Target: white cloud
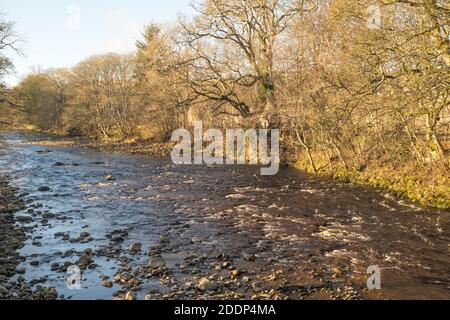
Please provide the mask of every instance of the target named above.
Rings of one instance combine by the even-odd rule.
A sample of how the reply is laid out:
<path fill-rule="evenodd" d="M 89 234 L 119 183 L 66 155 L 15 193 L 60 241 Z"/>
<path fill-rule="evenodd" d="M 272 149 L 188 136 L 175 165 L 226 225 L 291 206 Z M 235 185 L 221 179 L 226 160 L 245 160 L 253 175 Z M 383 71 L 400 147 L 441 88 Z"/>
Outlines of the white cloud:
<path fill-rule="evenodd" d="M 111 51 L 121 53 L 132 51 L 134 48 L 136 39 L 137 39 L 142 28 L 141 24 L 133 20 L 130 16 L 127 10 L 123 9 L 114 9 L 116 10 L 111 10 L 106 13 L 109 28 L 112 34 L 114 34 L 114 38 L 108 39 L 105 44 L 108 51 Z"/>

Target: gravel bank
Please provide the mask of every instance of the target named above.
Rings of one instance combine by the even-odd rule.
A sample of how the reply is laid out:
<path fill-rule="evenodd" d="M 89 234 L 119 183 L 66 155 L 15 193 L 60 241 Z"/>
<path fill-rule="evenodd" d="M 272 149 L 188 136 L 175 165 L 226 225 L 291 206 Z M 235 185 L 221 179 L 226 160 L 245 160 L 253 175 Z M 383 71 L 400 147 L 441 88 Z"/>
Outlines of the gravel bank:
<path fill-rule="evenodd" d="M 26 207 L 17 194 L 18 190 L 10 185 L 8 177 L 0 175 L 0 272 L 0 300 L 52 300 L 57 298 L 57 291 L 53 288 L 45 288 L 41 286 L 34 286 L 25 282 L 25 280 L 21 274 L 23 271 L 17 268 L 19 264 L 24 258 L 19 255 L 18 250 L 23 247 L 26 240 L 26 227 L 19 227 L 15 225 L 17 218 L 15 214 Z"/>

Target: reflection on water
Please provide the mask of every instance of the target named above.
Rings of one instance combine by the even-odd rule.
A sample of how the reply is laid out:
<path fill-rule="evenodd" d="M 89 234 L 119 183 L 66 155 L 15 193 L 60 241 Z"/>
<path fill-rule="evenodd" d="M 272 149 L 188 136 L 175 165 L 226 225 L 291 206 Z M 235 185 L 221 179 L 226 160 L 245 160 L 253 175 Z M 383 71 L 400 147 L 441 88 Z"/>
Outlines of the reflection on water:
<path fill-rule="evenodd" d="M 318 178 L 285 168 L 276 177 L 263 177 L 255 167 L 234 167 L 174 166 L 168 160 L 134 155 L 113 155 L 75 148 L 44 147 L 28 143 L 34 136 L 10 133 L 1 135 L 8 147 L 0 156 L 0 172 L 8 172 L 23 194 L 27 209 L 19 214 L 33 216 L 28 241 L 20 253 L 27 258 L 23 265 L 26 269 L 25 277 L 28 281 L 39 279 L 42 285 L 53 286 L 68 299 L 94 298 L 109 299 L 119 287 L 106 288 L 101 285 L 100 276 L 112 277 L 121 265 L 119 260 L 99 254 L 111 243 L 107 235 L 116 230 L 129 233 L 121 246 L 125 250 L 132 243 L 142 243 L 142 254 L 133 255 L 121 254 L 133 268 L 148 264 L 146 252 L 157 244 L 164 234 L 170 241 L 163 254 L 179 282 L 186 276 L 179 269 L 192 253 L 209 256 L 212 252 L 223 252 L 239 266 L 258 274 L 275 269 L 286 270 L 288 284 L 310 284 L 316 276 L 328 283 L 365 285 L 367 267 L 378 264 L 382 269 L 382 291 L 374 293 L 363 293 L 364 298 L 450 298 L 450 251 L 449 212 L 428 210 L 396 200 L 377 191 Z M 86 249 L 93 249 L 96 268 L 83 271 L 82 290 L 68 290 L 65 285 L 66 273 L 51 272 L 54 263 L 75 262 Z M 139 298 L 154 287 L 164 290 L 156 281 L 147 280 L 137 294 Z M 39 192 L 39 187 L 49 187 L 51 191 Z M 88 233 L 88 239 L 79 239 L 81 233 Z M 198 265 L 201 272 L 209 272 Z"/>

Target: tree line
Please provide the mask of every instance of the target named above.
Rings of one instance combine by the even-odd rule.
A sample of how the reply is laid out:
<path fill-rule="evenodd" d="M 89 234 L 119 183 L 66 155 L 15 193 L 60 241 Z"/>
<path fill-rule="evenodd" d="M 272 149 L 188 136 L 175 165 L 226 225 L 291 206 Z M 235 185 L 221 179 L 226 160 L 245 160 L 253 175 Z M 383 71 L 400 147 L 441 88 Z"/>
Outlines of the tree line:
<path fill-rule="evenodd" d="M 288 160 L 303 159 L 305 168 L 315 172 L 343 169 L 361 172 L 373 165 L 384 168 L 418 167 L 440 179 L 448 179 L 448 167 L 450 120 L 449 100 L 450 68 L 450 4 L 444 0 L 204 0 L 194 4 L 196 14 L 189 18 L 183 17 L 171 25 L 148 24 L 136 46 L 136 51 L 130 55 L 107 54 L 90 57 L 73 68 L 33 72 L 7 94 L 26 115 L 26 120 L 40 129 L 110 140 L 131 139 L 168 140 L 173 130 L 180 127 L 189 127 L 194 120 L 202 120 L 206 126 L 217 128 L 280 128 L 282 136 L 283 156 Z"/>

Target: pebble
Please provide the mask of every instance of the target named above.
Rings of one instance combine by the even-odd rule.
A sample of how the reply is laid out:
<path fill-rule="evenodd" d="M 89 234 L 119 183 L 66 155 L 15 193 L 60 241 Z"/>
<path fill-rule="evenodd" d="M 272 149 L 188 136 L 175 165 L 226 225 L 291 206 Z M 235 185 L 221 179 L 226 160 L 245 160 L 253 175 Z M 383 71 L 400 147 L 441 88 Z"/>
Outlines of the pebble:
<path fill-rule="evenodd" d="M 127 282 L 128 281 L 129 281 L 134 277 L 131 274 L 131 273 L 126 272 L 120 275 L 120 279 Z"/>
<path fill-rule="evenodd" d="M 83 254 L 76 263 L 77 266 L 81 268 L 79 269 L 85 269 L 92 263 L 92 259 L 89 255 L 85 254 Z"/>
<path fill-rule="evenodd" d="M 52 213 L 48 212 L 47 212 L 43 214 L 42 217 L 44 219 L 52 219 L 56 217 L 56 215 Z"/>
<path fill-rule="evenodd" d="M 166 266 L 166 261 L 161 257 L 155 257 L 151 259 L 148 265 L 150 267 L 155 269 L 157 268 L 161 268 Z"/>
<path fill-rule="evenodd" d="M 140 243 L 133 243 L 135 244 L 131 244 L 129 248 L 129 251 L 134 254 L 139 253 L 142 249 L 142 244 Z"/>
<path fill-rule="evenodd" d="M 144 300 L 149 301 L 153 300 L 151 295 L 149 294 L 145 295 L 145 296 Z"/>
<path fill-rule="evenodd" d="M 125 296 L 125 300 L 127 300 L 131 301 L 136 300 L 136 296 L 131 292 L 127 292 Z"/>
<path fill-rule="evenodd" d="M 28 216 L 17 216 L 15 217 L 17 221 L 22 222 L 28 222 L 32 221 L 32 217 Z"/>
<path fill-rule="evenodd" d="M 25 274 L 26 272 L 26 268 L 17 268 L 16 271 L 18 274 Z"/>
<path fill-rule="evenodd" d="M 111 239 L 112 242 L 124 242 L 124 238 L 120 236 L 113 236 Z"/>
<path fill-rule="evenodd" d="M 203 277 L 205 278 L 202 278 L 198 281 L 197 288 L 202 291 L 216 291 L 218 288 L 218 284 L 216 281 L 208 279 L 209 278 Z"/>
<path fill-rule="evenodd" d="M 56 271 L 60 269 L 60 265 L 57 263 L 53 263 L 51 266 L 51 271 Z"/>

